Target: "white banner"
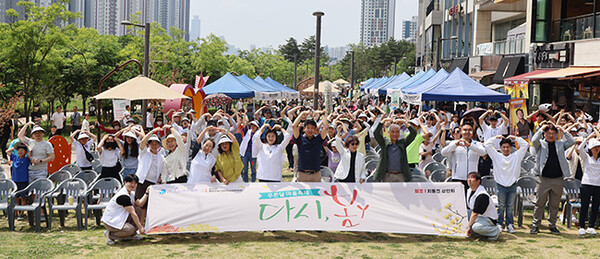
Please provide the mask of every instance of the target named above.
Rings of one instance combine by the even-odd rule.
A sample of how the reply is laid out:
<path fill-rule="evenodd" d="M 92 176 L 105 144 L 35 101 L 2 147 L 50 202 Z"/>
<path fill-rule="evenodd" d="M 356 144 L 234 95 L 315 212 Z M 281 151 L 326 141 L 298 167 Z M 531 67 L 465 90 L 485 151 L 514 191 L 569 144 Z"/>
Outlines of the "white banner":
<path fill-rule="evenodd" d="M 116 100 L 114 99 L 112 100 L 113 104 L 113 111 L 115 120 L 121 120 L 123 117 L 123 115 L 126 110 L 126 106 L 131 104 L 131 101 L 129 100 Z"/>
<path fill-rule="evenodd" d="M 403 101 L 409 104 L 414 105 L 421 105 L 421 101 L 422 95 L 420 94 L 408 94 L 402 93 L 401 97 Z"/>
<path fill-rule="evenodd" d="M 148 234 L 239 231 L 289 230 L 360 231 L 459 236 L 466 236 L 466 227 L 468 222 L 463 185 L 459 183 L 367 183 L 361 184 L 331 183 L 268 183 L 234 184 L 226 185 L 216 184 L 181 184 L 155 185 L 150 187 L 150 196 L 145 227 Z"/>

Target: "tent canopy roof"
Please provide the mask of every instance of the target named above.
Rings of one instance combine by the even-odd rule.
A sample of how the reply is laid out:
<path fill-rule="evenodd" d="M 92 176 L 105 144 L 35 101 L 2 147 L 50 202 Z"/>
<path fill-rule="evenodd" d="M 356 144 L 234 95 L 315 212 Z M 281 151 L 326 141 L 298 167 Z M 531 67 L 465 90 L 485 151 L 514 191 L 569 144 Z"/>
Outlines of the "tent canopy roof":
<path fill-rule="evenodd" d="M 175 91 L 145 76 L 138 76 L 109 89 L 93 97 L 96 99 L 121 99 L 132 100 L 155 99 L 163 99 L 168 100 L 184 98 L 189 98 L 189 97 Z"/>
<path fill-rule="evenodd" d="M 222 77 L 210 84 L 202 88 L 207 95 L 215 93 L 222 93 L 232 98 L 249 98 L 254 97 L 254 90 L 248 87 L 244 84 L 237 78 L 228 72 Z"/>
<path fill-rule="evenodd" d="M 422 94 L 422 101 L 458 101 L 481 102 L 508 102 L 511 96 L 499 93 L 485 87 L 470 77 L 461 70 L 457 68 L 443 81 Z"/>

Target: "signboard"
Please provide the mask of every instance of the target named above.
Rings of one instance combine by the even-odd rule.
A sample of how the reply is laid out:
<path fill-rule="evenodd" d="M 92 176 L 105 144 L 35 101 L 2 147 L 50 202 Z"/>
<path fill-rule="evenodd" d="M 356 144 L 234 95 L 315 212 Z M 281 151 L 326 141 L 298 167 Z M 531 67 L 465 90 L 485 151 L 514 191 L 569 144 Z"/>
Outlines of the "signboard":
<path fill-rule="evenodd" d="M 205 232 L 281 230 L 307 230 L 381 232 L 456 236 L 466 236 L 468 221 L 463 184 L 458 183 L 367 183 L 361 184 L 347 183 L 248 183 L 224 185 L 220 184 L 180 184 L 154 185 L 150 187 L 150 196 L 145 227 L 148 234 L 188 233 Z"/>
<path fill-rule="evenodd" d="M 529 99 L 529 90 L 528 86 L 529 84 L 529 80 L 524 80 L 522 81 L 514 81 L 516 82 L 505 81 L 505 85 L 504 85 L 506 93 L 511 95 L 511 98 L 522 98 Z"/>
<path fill-rule="evenodd" d="M 454 6 L 449 8 L 448 10 L 448 14 L 449 16 L 453 16 L 459 14 L 463 12 L 463 8 L 462 5 L 458 4 Z"/>
<path fill-rule="evenodd" d="M 569 67 L 571 57 L 570 44 L 546 44 L 536 48 L 534 55 L 535 55 L 535 59 L 536 67 L 541 68 L 562 68 Z"/>
<path fill-rule="evenodd" d="M 126 110 L 126 106 L 129 105 L 130 105 L 131 101 L 129 100 L 112 100 L 113 104 L 113 108 L 114 118 L 116 120 L 121 120 L 123 117 L 123 115 Z"/>
<path fill-rule="evenodd" d="M 400 89 L 388 89 L 387 91 L 387 95 L 390 99 L 389 107 L 390 111 L 392 111 L 400 107 L 402 100 L 401 95 L 402 97 L 402 93 Z"/>
<path fill-rule="evenodd" d="M 526 99 L 522 98 L 517 99 L 513 99 L 509 100 L 510 107 L 510 111 L 511 129 L 513 130 L 512 134 L 521 137 L 525 139 L 529 139 L 529 127 L 527 121 L 521 122 L 521 118 L 526 119 L 528 115 L 527 108 Z"/>

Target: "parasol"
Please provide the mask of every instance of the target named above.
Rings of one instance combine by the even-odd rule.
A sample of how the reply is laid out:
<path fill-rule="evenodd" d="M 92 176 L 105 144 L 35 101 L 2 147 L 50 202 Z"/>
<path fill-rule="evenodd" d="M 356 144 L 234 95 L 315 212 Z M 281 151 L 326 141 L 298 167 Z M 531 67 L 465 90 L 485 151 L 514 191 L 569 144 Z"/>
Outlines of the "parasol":
<path fill-rule="evenodd" d="M 476 120 L 478 120 L 481 115 L 487 111 L 486 109 L 481 108 L 477 107 L 469 110 L 464 113 L 462 117 L 464 118 L 467 117 L 471 117 L 475 119 Z"/>
<path fill-rule="evenodd" d="M 224 94 L 218 93 L 214 93 L 216 94 L 211 94 L 207 96 L 204 100 L 204 104 L 207 106 L 212 106 L 216 107 L 219 106 L 224 107 L 231 103 L 232 99 L 226 95 Z"/>

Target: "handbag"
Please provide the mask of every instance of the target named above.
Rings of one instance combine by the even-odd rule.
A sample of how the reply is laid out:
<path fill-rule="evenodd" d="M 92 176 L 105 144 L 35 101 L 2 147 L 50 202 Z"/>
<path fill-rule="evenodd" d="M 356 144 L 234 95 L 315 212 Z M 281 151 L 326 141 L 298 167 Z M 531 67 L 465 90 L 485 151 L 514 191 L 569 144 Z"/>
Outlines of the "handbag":
<path fill-rule="evenodd" d="M 94 156 L 84 147 L 86 146 L 82 146 L 84 145 L 80 143 L 80 144 L 82 147 L 85 153 L 86 159 L 90 162 L 92 162 L 94 160 Z"/>

